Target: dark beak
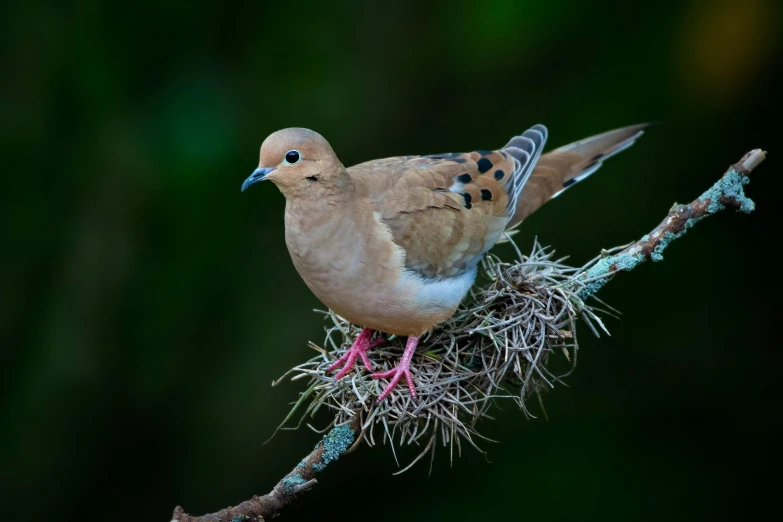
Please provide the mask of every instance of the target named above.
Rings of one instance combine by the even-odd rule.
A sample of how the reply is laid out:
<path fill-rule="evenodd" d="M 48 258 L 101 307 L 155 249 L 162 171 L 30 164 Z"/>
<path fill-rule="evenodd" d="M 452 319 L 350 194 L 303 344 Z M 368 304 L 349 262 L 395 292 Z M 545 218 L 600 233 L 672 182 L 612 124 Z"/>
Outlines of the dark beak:
<path fill-rule="evenodd" d="M 260 181 L 263 181 L 270 172 L 274 170 L 274 168 L 259 167 L 246 179 L 242 185 L 241 190 L 243 192 L 249 187 L 254 184 Z"/>

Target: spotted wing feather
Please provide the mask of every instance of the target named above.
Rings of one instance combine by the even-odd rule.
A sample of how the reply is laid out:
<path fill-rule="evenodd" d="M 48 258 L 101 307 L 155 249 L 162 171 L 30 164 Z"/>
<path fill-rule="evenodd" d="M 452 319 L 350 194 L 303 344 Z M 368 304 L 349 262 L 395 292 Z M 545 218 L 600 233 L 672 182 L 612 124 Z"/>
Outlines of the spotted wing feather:
<path fill-rule="evenodd" d="M 510 193 L 518 162 L 511 154 L 503 151 L 476 151 L 468 153 L 456 153 L 390 158 L 363 163 L 349 168 L 348 172 L 371 202 L 380 220 L 390 231 L 393 241 L 405 251 L 405 266 L 426 278 L 440 278 L 457 276 L 475 267 L 483 254 L 498 240 L 511 216 Z"/>
<path fill-rule="evenodd" d="M 390 231 L 394 242 L 405 250 L 406 267 L 428 278 L 453 277 L 473 268 L 487 250 L 499 240 L 504 231 L 511 228 L 547 201 L 598 169 L 604 160 L 630 146 L 642 133 L 647 124 L 618 129 L 573 143 L 542 155 L 548 136 L 547 128 L 540 124 L 511 139 L 501 150 L 398 157 L 372 161 L 349 168 L 348 172 L 371 201 L 381 221 Z"/>

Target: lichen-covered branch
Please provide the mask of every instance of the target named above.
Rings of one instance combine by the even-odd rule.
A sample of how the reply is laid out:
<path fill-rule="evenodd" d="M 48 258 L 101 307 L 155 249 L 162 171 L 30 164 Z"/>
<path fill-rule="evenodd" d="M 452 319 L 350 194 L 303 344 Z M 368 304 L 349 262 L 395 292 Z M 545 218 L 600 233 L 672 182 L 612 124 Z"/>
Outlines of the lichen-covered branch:
<path fill-rule="evenodd" d="M 580 297 L 586 298 L 594 294 L 599 290 L 619 272 L 631 271 L 646 260 L 659 261 L 663 259 L 663 252 L 672 242 L 685 234 L 687 230 L 706 217 L 730 207 L 749 214 L 755 207 L 754 202 L 745 196 L 743 188 L 750 180 L 749 173 L 764 160 L 766 153 L 759 148 L 749 152 L 736 164 L 731 166 L 719 181 L 690 204 L 675 204 L 665 219 L 651 232 L 616 254 L 605 257 L 584 272 L 581 281 L 585 286 L 580 292 Z"/>
<path fill-rule="evenodd" d="M 182 507 L 176 506 L 171 522 L 259 522 L 275 516 L 299 494 L 312 488 L 318 482 L 315 478 L 316 473 L 321 471 L 331 462 L 335 461 L 350 448 L 358 434 L 358 418 L 357 423 L 335 427 L 325 435 L 309 455 L 305 458 L 268 493 L 260 497 L 256 496 L 247 501 L 212 514 L 197 516 L 192 516 L 185 513 Z"/>
<path fill-rule="evenodd" d="M 569 267 L 553 257 L 554 252 L 536 242 L 529 256 L 517 251 L 517 259 L 509 263 L 489 254 L 480 268 L 489 282 L 475 288 L 453 316 L 420 340 L 415 377 L 420 396 L 414 401 L 406 391 L 396 391 L 380 405 L 376 399 L 383 385 L 366 372 L 359 371 L 336 383 L 328 370 L 333 360 L 350 347 L 359 329 L 330 312 L 333 325 L 327 328 L 326 349 L 310 344 L 319 354 L 289 371 L 293 379 L 306 378 L 310 382 L 284 423 L 302 406 L 302 419 L 324 406 L 335 414 L 329 425 L 334 427 L 305 459 L 267 494 L 213 514 L 196 517 L 185 514 L 181 506 L 175 509 L 172 522 L 257 522 L 277 515 L 283 507 L 316 483 L 315 474 L 361 441 L 374 445 L 376 427 L 383 442 L 420 444 L 425 448 L 411 465 L 431 451 L 433 456 L 438 438 L 459 455 L 461 438 L 475 446 L 476 426 L 497 400 L 514 399 L 527 414 L 526 399 L 551 387 L 564 376 L 548 370 L 547 361 L 551 354 L 561 354 L 575 365 L 577 352 L 575 323 L 579 318 L 596 333 L 605 327 L 587 301 L 619 272 L 630 271 L 646 260 L 659 261 L 668 245 L 705 217 L 730 207 L 748 213 L 755 207 L 742 188 L 749 182 L 749 173 L 765 159 L 765 152 L 756 148 L 730 167 L 720 180 L 691 204 L 674 206 L 659 227 L 627 247 L 619 247 L 581 268 Z M 372 354 L 378 370 L 393 368 L 397 361 L 404 341 L 395 337 Z"/>

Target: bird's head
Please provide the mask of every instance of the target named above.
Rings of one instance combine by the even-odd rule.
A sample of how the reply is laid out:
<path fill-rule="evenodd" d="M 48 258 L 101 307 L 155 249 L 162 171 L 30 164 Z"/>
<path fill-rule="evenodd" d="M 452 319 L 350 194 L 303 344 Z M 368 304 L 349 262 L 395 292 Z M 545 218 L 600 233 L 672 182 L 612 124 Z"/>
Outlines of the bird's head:
<path fill-rule="evenodd" d="M 242 191 L 260 181 L 271 180 L 287 198 L 308 196 L 317 198 L 339 190 L 348 177 L 342 165 L 328 142 L 319 134 L 306 128 L 287 128 L 275 132 L 266 138 L 260 147 L 259 167 L 242 183 Z"/>

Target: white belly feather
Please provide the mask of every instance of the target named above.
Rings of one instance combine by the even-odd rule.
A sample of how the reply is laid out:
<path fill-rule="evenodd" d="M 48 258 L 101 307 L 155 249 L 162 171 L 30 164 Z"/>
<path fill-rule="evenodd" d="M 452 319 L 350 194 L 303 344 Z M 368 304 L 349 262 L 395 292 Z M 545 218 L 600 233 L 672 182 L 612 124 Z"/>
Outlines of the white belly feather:
<path fill-rule="evenodd" d="M 463 273 L 453 277 L 438 279 L 427 279 L 410 270 L 404 270 L 403 275 L 404 284 L 411 284 L 416 290 L 416 301 L 418 306 L 425 310 L 430 310 L 437 308 L 448 310 L 452 310 L 457 307 L 475 281 L 477 271 L 475 267 Z"/>

